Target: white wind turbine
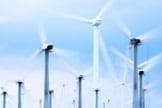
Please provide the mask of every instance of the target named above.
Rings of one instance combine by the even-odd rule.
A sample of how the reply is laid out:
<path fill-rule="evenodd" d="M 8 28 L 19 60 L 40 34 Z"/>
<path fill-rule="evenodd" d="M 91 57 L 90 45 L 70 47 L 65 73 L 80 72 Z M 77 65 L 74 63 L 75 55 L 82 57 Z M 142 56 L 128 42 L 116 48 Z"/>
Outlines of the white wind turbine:
<path fill-rule="evenodd" d="M 73 74 L 77 77 L 78 83 L 78 108 L 82 108 L 82 81 L 84 78 L 86 76 L 90 74 L 92 69 L 90 68 L 88 69 L 82 73 L 78 73 L 78 71 L 72 71 Z"/>
<path fill-rule="evenodd" d="M 128 82 L 126 82 L 128 70 L 128 63 L 126 62 L 122 65 L 124 65 L 124 69 L 121 71 L 123 71 L 123 75 L 121 80 L 118 80 L 117 85 L 120 85 L 121 89 L 121 104 L 120 102 L 121 108 L 125 108 L 125 89 L 129 87 L 129 86 Z M 126 54 L 126 57 L 129 57 L 130 51 L 129 47 L 128 50 Z"/>
<path fill-rule="evenodd" d="M 138 65 L 137 66 L 137 74 L 139 70 L 140 72 L 141 70 L 145 72 L 149 71 L 149 70 L 155 66 L 155 65 L 159 63 L 162 58 L 162 53 L 161 53 L 157 55 L 142 63 Z M 125 55 L 121 53 L 117 50 L 113 48 L 111 48 L 111 51 L 117 55 L 121 58 L 123 59 L 128 63 L 130 64 L 128 64 L 131 69 L 133 69 L 133 61 L 129 58 L 125 56 Z"/>
<path fill-rule="evenodd" d="M 134 71 L 133 75 L 134 73 L 133 78 L 133 108 L 139 108 L 139 104 L 138 93 L 138 73 L 137 69 L 138 57 L 138 46 L 143 42 L 148 41 L 146 40 L 150 40 L 154 38 L 155 38 L 155 34 L 153 34 L 157 31 L 156 30 L 155 28 L 153 31 L 146 32 L 142 34 L 135 37 L 134 38 L 131 32 L 126 25 L 121 22 L 119 23 L 117 23 L 117 24 L 120 29 L 125 35 L 129 40 L 131 45 L 132 47 L 133 45 L 134 51 L 134 58 L 133 56 L 134 60 Z"/>
<path fill-rule="evenodd" d="M 158 64 L 162 61 L 162 53 L 159 54 L 147 60 L 140 64 L 138 64 L 137 68 L 139 72 L 141 70 L 147 72 L 152 68 Z M 119 51 L 112 47 L 111 48 L 110 50 L 115 54 L 126 62 L 128 63 L 128 67 L 131 69 L 133 69 L 133 61 L 129 58 L 123 54 Z"/>
<path fill-rule="evenodd" d="M 79 71 L 76 69 L 70 64 L 66 62 L 63 62 L 63 65 L 68 68 L 67 69 L 66 71 L 68 71 L 68 72 L 73 74 L 74 76 L 75 77 L 76 77 L 78 85 L 78 108 L 82 108 L 83 104 L 82 106 L 82 89 L 83 85 L 82 82 L 84 78 L 85 77 L 91 74 L 92 72 L 92 67 L 89 67 L 88 69 L 81 71 Z M 76 100 L 75 103 L 72 103 L 76 105 Z"/>
<path fill-rule="evenodd" d="M 97 83 L 99 75 L 99 33 L 100 35 L 99 26 L 101 25 L 102 21 L 102 17 L 105 12 L 109 9 L 113 2 L 112 0 L 109 0 L 106 4 L 99 12 L 96 17 L 95 17 L 91 19 L 81 17 L 75 16 L 62 15 L 64 16 L 62 17 L 68 18 L 74 20 L 80 21 L 81 22 L 88 23 L 92 25 L 94 34 L 93 37 L 93 75 L 94 83 Z"/>
<path fill-rule="evenodd" d="M 37 26 L 39 27 L 39 31 L 42 43 L 42 47 L 40 49 L 36 50 L 36 51 L 30 59 L 31 60 L 38 56 L 40 54 L 44 52 L 45 54 L 45 67 L 44 82 L 44 108 L 49 108 L 49 53 L 52 52 L 64 57 L 68 57 L 70 53 L 71 54 L 75 54 L 71 51 L 67 51 L 59 48 L 54 48 L 53 50 L 53 45 L 47 42 L 47 38 L 43 27 L 42 25 Z"/>
<path fill-rule="evenodd" d="M 94 85 L 98 85 L 99 77 L 99 47 L 100 41 L 99 43 L 100 37 L 100 33 L 99 26 L 101 25 L 102 21 L 102 17 L 105 12 L 110 8 L 113 2 L 113 0 L 109 0 L 106 4 L 99 12 L 96 17 L 95 17 L 91 19 L 86 18 L 82 17 L 74 16 L 67 16 L 65 15 L 64 17 L 74 20 L 80 21 L 81 22 L 88 23 L 92 25 L 94 34 L 93 35 L 93 79 Z M 95 92 L 99 90 L 97 89 L 99 88 L 95 87 Z M 95 107 L 97 108 L 97 103 L 95 103 Z"/>
<path fill-rule="evenodd" d="M 135 37 L 134 38 L 131 32 L 127 26 L 123 23 L 122 22 L 118 22 L 117 24 L 120 30 L 123 32 L 130 42 L 130 45 L 133 46 L 134 50 L 134 58 L 133 56 L 134 60 L 134 71 L 133 75 L 134 73 L 133 78 L 133 108 L 139 108 L 138 92 L 138 73 L 137 69 L 138 57 L 138 47 L 141 43 L 152 39 L 155 38 L 156 35 L 155 34 L 157 31 L 157 29 L 151 30 L 153 31 L 146 32 L 142 34 Z"/>

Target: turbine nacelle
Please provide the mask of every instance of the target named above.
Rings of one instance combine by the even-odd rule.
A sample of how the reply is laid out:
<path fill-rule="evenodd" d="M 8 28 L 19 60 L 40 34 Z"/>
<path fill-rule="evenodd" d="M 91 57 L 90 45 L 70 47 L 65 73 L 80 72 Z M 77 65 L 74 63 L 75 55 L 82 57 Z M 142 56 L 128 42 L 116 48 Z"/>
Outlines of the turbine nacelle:
<path fill-rule="evenodd" d="M 132 38 L 130 41 L 131 45 L 139 45 L 141 42 L 141 40 L 136 38 Z"/>
<path fill-rule="evenodd" d="M 101 24 L 102 20 L 101 18 L 96 18 L 92 19 L 92 25 L 95 26 L 99 26 Z"/>
<path fill-rule="evenodd" d="M 125 86 L 125 82 L 122 82 L 121 85 L 124 86 Z"/>
<path fill-rule="evenodd" d="M 42 49 L 48 51 L 53 49 L 53 45 L 51 44 L 44 43 L 42 47 Z"/>

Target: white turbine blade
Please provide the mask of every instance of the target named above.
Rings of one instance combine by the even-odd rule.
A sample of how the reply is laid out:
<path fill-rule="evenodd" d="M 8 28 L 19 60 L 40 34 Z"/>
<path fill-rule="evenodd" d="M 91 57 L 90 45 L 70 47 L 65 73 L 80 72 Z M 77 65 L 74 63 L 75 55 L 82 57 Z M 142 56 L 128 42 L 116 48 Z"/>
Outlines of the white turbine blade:
<path fill-rule="evenodd" d="M 162 53 L 160 54 L 159 54 L 155 56 L 147 61 L 146 61 L 138 66 L 138 68 L 144 71 L 147 71 L 152 68 L 159 63 L 162 59 Z"/>
<path fill-rule="evenodd" d="M 131 65 L 133 65 L 133 61 L 129 58 L 127 57 L 123 54 L 114 48 L 112 47 L 111 46 L 110 50 L 119 57 L 130 64 Z"/>
<path fill-rule="evenodd" d="M 66 71 L 70 72 L 71 73 L 75 76 L 78 76 L 78 71 L 69 63 L 65 61 L 60 61 L 57 63 L 63 66 L 64 67 L 60 67 L 62 68 Z M 59 63 L 59 62 L 60 62 L 61 63 Z"/>
<path fill-rule="evenodd" d="M 158 38 L 158 34 L 157 36 L 158 32 L 162 31 L 158 29 L 160 28 L 156 28 L 156 29 L 151 30 L 148 32 L 146 32 L 141 35 L 140 35 L 137 37 L 136 38 L 141 40 L 143 42 L 148 41 L 153 39 Z"/>
<path fill-rule="evenodd" d="M 97 18 L 103 17 L 102 16 L 103 14 L 110 9 L 114 1 L 115 0 L 109 0 L 105 5 L 100 11 L 97 16 Z"/>
<path fill-rule="evenodd" d="M 92 72 L 92 67 L 89 68 L 82 73 L 83 76 L 86 76 L 91 74 Z"/>
<path fill-rule="evenodd" d="M 39 56 L 43 51 L 42 49 L 37 49 L 33 54 L 27 61 L 28 62 L 30 62 Z"/>
<path fill-rule="evenodd" d="M 125 62 L 124 66 L 125 64 L 124 68 L 124 72 L 122 82 L 125 83 L 128 72 L 128 64 L 129 66 L 128 62 Z M 129 46 L 128 48 L 128 50 L 126 56 L 128 58 L 129 58 L 130 50 L 131 50 Z"/>
<path fill-rule="evenodd" d="M 39 33 L 41 40 L 42 44 L 43 44 L 47 43 L 47 39 L 43 25 L 39 24 L 38 27 Z"/>
<path fill-rule="evenodd" d="M 111 60 L 107 51 L 107 49 L 104 41 L 101 35 L 100 34 L 100 38 L 99 41 L 100 39 L 99 45 L 100 43 L 101 53 L 104 59 L 104 61 L 107 67 L 108 67 L 107 70 L 109 70 L 109 71 L 111 75 L 111 76 L 115 82 L 118 82 L 116 77 L 114 73 L 115 73 L 115 70 L 112 64 Z"/>
<path fill-rule="evenodd" d="M 130 30 L 126 25 L 127 24 L 125 24 L 121 21 L 117 20 L 116 23 L 116 24 L 119 29 L 124 35 L 124 37 L 125 35 L 127 39 L 128 37 L 129 41 L 132 37 L 132 34 Z"/>
<path fill-rule="evenodd" d="M 144 85 L 144 89 L 148 90 L 153 88 L 157 85 L 154 83 L 151 83 L 147 84 L 145 87 Z"/>
<path fill-rule="evenodd" d="M 61 14 L 60 15 L 61 17 L 72 20 L 83 22 L 88 23 L 92 23 L 92 20 L 90 19 L 78 16 L 71 15 Z"/>
<path fill-rule="evenodd" d="M 100 89 L 103 85 L 105 81 L 106 80 L 100 79 L 97 83 L 94 88 L 96 89 Z"/>
<path fill-rule="evenodd" d="M 53 51 L 51 52 L 53 52 L 57 55 L 63 57 L 67 59 L 70 58 L 74 58 L 79 56 L 80 55 L 76 52 L 71 50 L 66 50 L 61 48 L 57 48 L 55 47 Z"/>

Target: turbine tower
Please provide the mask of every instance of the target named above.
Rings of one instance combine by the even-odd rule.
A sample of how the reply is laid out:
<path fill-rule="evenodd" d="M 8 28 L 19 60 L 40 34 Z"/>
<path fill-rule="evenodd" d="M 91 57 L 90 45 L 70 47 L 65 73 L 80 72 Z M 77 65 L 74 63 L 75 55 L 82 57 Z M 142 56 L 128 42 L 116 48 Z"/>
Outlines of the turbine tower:
<path fill-rule="evenodd" d="M 82 82 L 83 78 L 91 73 L 92 73 L 92 68 L 91 67 L 81 73 L 80 73 L 70 65 L 71 64 L 66 63 L 66 66 L 67 64 L 70 69 L 72 74 L 77 77 L 78 83 L 78 108 L 82 108 Z M 73 104 L 75 107 L 75 100 L 73 100 Z"/>
<path fill-rule="evenodd" d="M 52 52 L 58 54 L 59 56 L 68 57 L 72 55 L 70 54 L 75 55 L 77 55 L 74 52 L 65 50 L 63 49 L 57 48 L 55 47 L 53 51 L 53 45 L 47 42 L 47 38 L 43 27 L 44 26 L 40 25 L 38 26 L 41 39 L 42 43 L 42 47 L 40 49 L 36 50 L 36 51 L 30 59 L 31 60 L 35 58 L 40 54 L 43 52 L 45 53 L 45 66 L 44 81 L 44 101 L 43 108 L 49 108 L 49 97 L 50 99 L 49 94 L 49 53 Z"/>
<path fill-rule="evenodd" d="M 3 108 L 6 108 L 6 100 L 7 92 L 5 91 L 2 92 L 3 98 Z"/>
<path fill-rule="evenodd" d="M 137 103 L 139 103 L 138 98 L 138 71 L 137 67 L 138 61 L 137 60 L 138 56 L 137 58 L 138 45 L 141 43 L 140 39 L 133 38 L 132 40 L 131 38 L 131 44 L 134 48 L 134 68 L 133 83 L 133 108 L 139 108 L 139 104 Z"/>
<path fill-rule="evenodd" d="M 112 48 L 111 50 L 116 54 L 127 62 L 131 64 L 130 68 L 131 67 L 133 66 L 131 65 L 135 65 L 133 67 L 134 71 L 133 78 L 133 108 L 139 108 L 140 106 L 138 95 L 138 69 L 142 70 L 147 71 L 157 64 L 162 57 L 162 53 L 161 53 L 158 55 L 152 58 L 147 61 L 143 62 L 143 63 L 138 65 L 137 62 L 137 50 L 139 43 L 140 45 L 142 41 L 140 40 L 144 39 L 142 40 L 146 39 L 151 39 L 151 37 L 149 37 L 150 35 L 146 38 L 147 35 L 140 35 L 140 36 L 136 38 L 132 38 L 131 40 L 130 36 L 129 36 L 131 43 L 131 44 L 134 48 L 134 62 L 130 59 L 118 51 Z M 148 34 L 147 32 L 146 34 Z"/>
<path fill-rule="evenodd" d="M 75 99 L 73 99 L 72 104 L 73 104 L 73 108 L 75 108 L 76 103 Z"/>
<path fill-rule="evenodd" d="M 143 92 L 143 79 L 144 71 L 139 71 L 139 76 L 140 80 L 139 78 L 140 82 L 140 86 L 139 84 L 140 88 L 140 108 L 143 108 L 143 95 L 144 97 Z"/>
<path fill-rule="evenodd" d="M 122 22 L 118 22 L 117 24 L 119 28 L 125 35 L 129 40 L 131 45 L 132 47 L 133 45 L 134 51 L 133 50 L 134 56 L 134 63 L 133 61 L 134 66 L 133 81 L 133 108 L 139 108 L 139 104 L 138 93 L 138 74 L 137 67 L 138 59 L 137 61 L 138 55 L 137 57 L 138 53 L 138 47 L 141 43 L 151 39 L 155 38 L 155 34 L 157 33 L 157 29 L 153 29 L 152 31 L 146 32 L 138 36 L 134 37 L 132 37 L 132 34 L 128 27 L 123 23 Z"/>
<path fill-rule="evenodd" d="M 50 107 L 48 108 L 52 108 L 52 98 L 54 91 L 55 90 L 51 90 L 49 91 L 50 99 L 49 101 L 50 105 L 49 103 Z"/>
<path fill-rule="evenodd" d="M 23 82 L 21 81 L 19 81 L 17 82 L 18 86 L 18 108 L 22 108 L 22 98 L 21 100 L 22 88 Z"/>
<path fill-rule="evenodd" d="M 80 75 L 78 78 L 78 108 L 82 108 L 82 85 L 83 75 Z"/>
<path fill-rule="evenodd" d="M 39 107 L 42 108 L 42 99 L 40 99 L 39 102 Z"/>
<path fill-rule="evenodd" d="M 106 4 L 99 12 L 94 18 L 90 19 L 82 17 L 75 16 L 63 15 L 63 17 L 74 20 L 82 22 L 91 24 L 92 25 L 94 34 L 93 35 L 93 77 L 94 85 L 98 83 L 99 75 L 99 47 L 100 33 L 99 26 L 101 25 L 102 21 L 102 17 L 105 12 L 108 11 L 108 10 L 112 4 L 113 2 L 113 0 L 109 0 Z M 95 89 L 97 89 L 96 87 Z"/>
<path fill-rule="evenodd" d="M 95 97 L 96 95 L 95 100 L 96 98 L 95 102 L 96 100 L 95 104 L 95 108 L 98 108 L 98 104 L 99 96 L 99 89 L 95 89 Z"/>
<path fill-rule="evenodd" d="M 143 100 L 142 98 L 143 102 L 143 107 L 141 108 L 145 108 L 145 97 L 146 89 L 143 89 Z"/>

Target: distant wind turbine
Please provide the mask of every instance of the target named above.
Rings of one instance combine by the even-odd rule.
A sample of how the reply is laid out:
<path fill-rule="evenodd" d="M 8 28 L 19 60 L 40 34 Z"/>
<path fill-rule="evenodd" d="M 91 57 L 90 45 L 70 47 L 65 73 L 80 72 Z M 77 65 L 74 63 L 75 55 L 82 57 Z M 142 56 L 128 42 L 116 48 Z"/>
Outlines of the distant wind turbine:
<path fill-rule="evenodd" d="M 67 67 L 70 69 L 70 73 L 71 73 L 77 78 L 78 82 L 78 108 L 82 108 L 82 81 L 84 78 L 86 76 L 92 73 L 92 68 L 91 67 L 82 72 L 80 72 L 73 67 L 68 63 L 64 63 L 69 66 Z"/>
<path fill-rule="evenodd" d="M 50 100 L 49 99 L 50 102 L 49 103 L 50 107 L 48 108 L 52 108 L 52 102 L 53 104 L 52 99 L 52 97 L 54 93 L 54 90 L 50 90 L 49 92 Z"/>
<path fill-rule="evenodd" d="M 138 64 L 137 69 L 138 67 L 138 71 L 141 71 L 139 70 L 147 72 L 148 71 L 152 68 L 154 67 L 162 61 L 162 53 L 159 54 L 147 60 L 140 64 Z M 111 48 L 110 50 L 115 54 L 126 62 L 128 63 L 128 68 L 133 69 L 133 62 L 130 58 L 126 56 L 116 49 L 112 47 Z"/>
<path fill-rule="evenodd" d="M 3 108 L 6 108 L 6 102 L 7 92 L 5 91 L 2 92 L 3 98 Z"/>
<path fill-rule="evenodd" d="M 144 100 L 143 95 L 144 97 L 143 92 L 143 88 L 144 90 L 143 85 L 143 79 L 144 71 L 139 71 L 139 79 L 140 85 L 139 83 L 140 88 L 139 92 L 140 90 L 140 101 L 139 99 L 140 103 L 140 108 L 143 108 L 144 104 L 143 106 L 143 98 Z"/>
<path fill-rule="evenodd" d="M 95 17 L 91 19 L 86 18 L 82 17 L 76 16 L 63 15 L 63 17 L 74 20 L 82 22 L 91 24 L 92 25 L 94 34 L 93 39 L 93 72 L 94 76 L 93 74 L 94 79 L 94 83 L 98 83 L 96 81 L 98 80 L 99 68 L 99 35 L 100 31 L 99 30 L 99 26 L 101 25 L 102 19 L 103 14 L 109 9 L 113 2 L 113 0 L 109 0 L 106 4 L 99 12 L 96 17 Z"/>
<path fill-rule="evenodd" d="M 99 47 L 100 41 L 99 43 L 100 37 L 100 33 L 99 26 L 101 25 L 102 21 L 102 17 L 105 12 L 108 11 L 108 8 L 109 10 L 113 2 L 113 0 L 109 0 L 105 5 L 94 18 L 90 19 L 82 17 L 76 16 L 63 15 L 63 17 L 78 21 L 91 24 L 92 25 L 94 34 L 93 35 L 93 77 L 94 85 L 98 83 L 99 77 Z M 97 87 L 96 90 L 98 89 Z M 95 104 L 97 104 L 96 102 Z"/>
<path fill-rule="evenodd" d="M 152 68 L 157 64 L 159 63 L 159 62 L 162 58 L 162 53 L 159 54 L 154 57 L 153 57 L 150 59 L 138 65 L 137 66 L 137 71 L 143 70 L 141 71 L 147 71 Z M 128 63 L 128 65 L 132 70 L 133 68 L 132 67 L 134 63 L 133 62 L 129 57 L 127 57 L 123 54 L 117 50 L 113 48 L 111 48 L 111 51 L 121 58 Z M 139 105 L 140 108 L 140 104 L 143 104 L 139 101 L 141 100 L 137 101 L 140 102 Z M 142 93 L 139 94 L 141 94 L 140 97 L 142 96 Z M 139 89 L 142 90 L 140 92 L 143 90 Z"/>
<path fill-rule="evenodd" d="M 128 28 L 124 23 L 121 22 L 117 24 L 119 28 L 125 35 L 129 40 L 130 41 L 130 45 L 133 46 L 134 50 L 134 61 L 133 65 L 134 63 L 134 67 L 133 82 L 133 108 L 139 108 L 139 104 L 138 93 L 138 72 L 137 67 L 138 59 L 137 61 L 138 57 L 138 47 L 141 43 L 152 39 L 155 38 L 155 34 L 156 30 L 150 31 L 142 34 L 138 36 L 134 37 L 133 36 L 131 32 Z"/>
<path fill-rule="evenodd" d="M 43 27 L 44 26 L 40 25 L 38 27 L 42 43 L 42 47 L 40 49 L 36 50 L 36 51 L 30 59 L 30 61 L 35 58 L 40 54 L 43 52 L 45 52 L 45 67 L 44 82 L 44 108 L 49 108 L 49 53 L 52 52 L 58 54 L 58 55 L 66 57 L 70 55 L 68 54 L 72 54 L 72 52 L 66 51 L 62 49 L 58 48 L 54 48 L 54 51 L 53 49 L 53 45 L 47 42 L 47 38 Z"/>
<path fill-rule="evenodd" d="M 23 82 L 21 81 L 17 81 L 18 87 L 18 108 L 22 108 L 22 100 L 21 96 L 22 94 L 22 90 Z"/>

